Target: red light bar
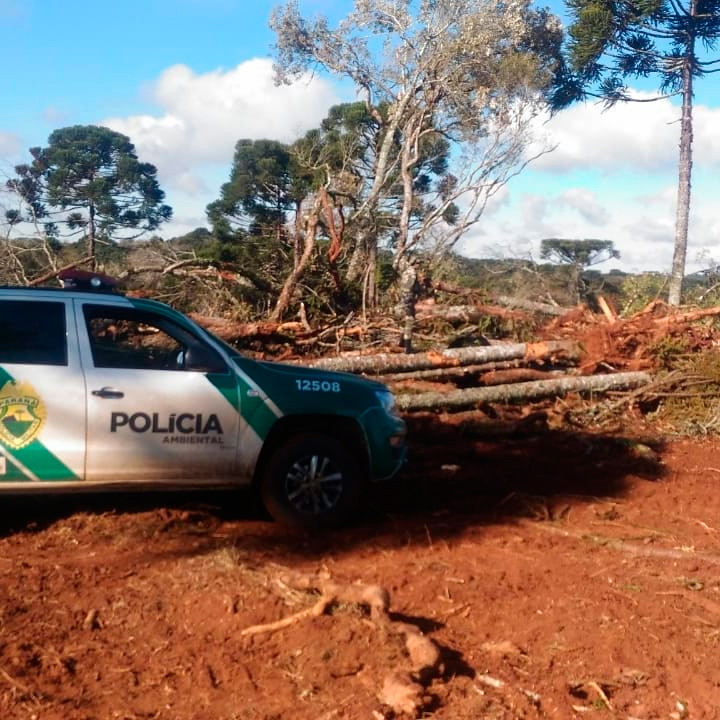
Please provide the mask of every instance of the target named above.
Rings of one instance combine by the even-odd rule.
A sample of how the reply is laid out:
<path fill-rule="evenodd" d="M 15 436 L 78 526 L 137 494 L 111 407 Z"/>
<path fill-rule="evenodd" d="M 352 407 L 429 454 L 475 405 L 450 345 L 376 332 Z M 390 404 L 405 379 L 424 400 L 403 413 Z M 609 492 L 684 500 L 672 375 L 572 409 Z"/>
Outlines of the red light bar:
<path fill-rule="evenodd" d="M 58 274 L 58 278 L 62 283 L 62 287 L 70 289 L 94 290 L 103 291 L 112 291 L 116 289 L 118 284 L 115 279 L 102 273 L 76 269 L 63 270 Z"/>

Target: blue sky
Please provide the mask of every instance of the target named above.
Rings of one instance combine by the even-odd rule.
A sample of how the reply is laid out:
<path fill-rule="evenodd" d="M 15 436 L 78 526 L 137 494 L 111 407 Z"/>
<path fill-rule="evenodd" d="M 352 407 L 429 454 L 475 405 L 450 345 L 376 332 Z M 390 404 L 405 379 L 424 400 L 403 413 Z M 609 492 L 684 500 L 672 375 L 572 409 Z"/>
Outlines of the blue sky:
<path fill-rule="evenodd" d="M 126 0 L 122 3 L 72 0 L 0 0 L 5 66 L 0 92 L 0 169 L 8 174 L 15 163 L 27 160 L 27 148 L 45 144 L 53 129 L 76 124 L 103 124 L 130 135 L 142 160 L 154 163 L 175 215 L 173 223 L 162 230 L 164 236 L 179 234 L 205 224 L 204 206 L 218 196 L 220 185 L 228 178 L 234 144 L 239 137 L 269 137 L 289 142 L 321 121 L 330 105 L 353 98 L 350 88 L 323 77 L 280 89 L 273 85 L 269 57 L 273 38 L 267 23 L 274 2 L 259 0 Z M 615 265 L 630 270 L 669 270 L 673 244 L 679 109 L 670 102 L 624 104 L 607 112 L 591 104 L 565 110 L 540 129 L 558 149 L 534 163 L 496 196 L 479 226 L 462 242 L 461 250 L 471 256 L 537 257 L 539 240 L 544 237 L 603 238 L 613 240 L 623 256 Z M 693 198 L 688 271 L 720 262 L 720 78 L 710 76 L 697 85 Z M 348 0 L 303 0 L 299 5 L 306 14 L 325 13 L 336 18 L 349 6 Z"/>

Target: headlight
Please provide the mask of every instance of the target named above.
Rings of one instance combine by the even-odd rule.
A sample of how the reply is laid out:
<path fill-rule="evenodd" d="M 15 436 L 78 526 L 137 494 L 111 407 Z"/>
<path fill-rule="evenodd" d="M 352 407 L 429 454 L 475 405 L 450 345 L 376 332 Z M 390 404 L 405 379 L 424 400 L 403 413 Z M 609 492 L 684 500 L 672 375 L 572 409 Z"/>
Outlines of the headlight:
<path fill-rule="evenodd" d="M 386 413 L 393 416 L 399 416 L 394 394 L 388 390 L 382 390 L 375 393 L 380 405 Z"/>

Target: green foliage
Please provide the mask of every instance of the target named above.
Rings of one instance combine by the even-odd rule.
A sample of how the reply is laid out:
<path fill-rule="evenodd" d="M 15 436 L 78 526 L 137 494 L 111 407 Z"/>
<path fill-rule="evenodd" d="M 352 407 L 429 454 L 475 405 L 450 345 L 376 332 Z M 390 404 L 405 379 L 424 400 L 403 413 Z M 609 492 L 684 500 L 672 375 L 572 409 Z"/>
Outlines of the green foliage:
<path fill-rule="evenodd" d="M 230 180 L 222 186 L 220 198 L 209 205 L 206 212 L 215 232 L 221 238 L 242 240 L 243 236 L 275 237 L 278 241 L 286 236 L 285 225 L 288 211 L 297 208 L 308 192 L 310 181 L 308 174 L 299 166 L 289 146 L 277 141 L 240 139 L 236 145 Z"/>
<path fill-rule="evenodd" d="M 508 3 L 447 0 L 420 2 L 385 0 L 355 0 L 348 15 L 333 27 L 327 17 L 303 18 L 296 0 L 290 0 L 274 10 L 269 23 L 276 36 L 276 79 L 289 83 L 318 68 L 334 76 L 353 83 L 364 102 L 353 109 L 364 128 L 374 134 L 366 144 L 369 152 L 347 153 L 347 145 L 334 159 L 350 160 L 356 198 L 348 223 L 365 225 L 364 242 L 375 246 L 366 254 L 369 264 L 378 245 L 393 249 L 395 268 L 410 261 L 414 253 L 433 247 L 442 251 L 453 246 L 467 229 L 477 223 L 490 196 L 526 163 L 527 124 L 542 108 L 555 79 L 562 35 L 560 21 L 547 10 L 538 10 L 530 0 Z M 353 170 L 362 167 L 359 179 Z"/>
<path fill-rule="evenodd" d="M 299 162 L 291 146 L 272 140 L 256 140 L 242 139 L 237 142 L 229 181 L 222 186 L 220 198 L 207 206 L 207 214 L 213 229 L 213 241 L 205 243 L 200 255 L 211 261 L 239 266 L 255 287 L 263 291 L 280 286 L 284 278 L 293 266 L 293 256 L 302 205 L 311 188 L 312 176 Z M 294 222 L 289 221 L 292 212 Z"/>
<path fill-rule="evenodd" d="M 720 304 L 720 268 L 714 262 L 709 268 L 686 276 L 684 285 L 683 302 L 690 305 L 695 305 L 699 307 L 714 307 Z"/>
<path fill-rule="evenodd" d="M 676 366 L 679 359 L 686 356 L 688 352 L 688 342 L 681 337 L 664 336 L 648 348 L 650 354 L 655 360 L 659 366 L 665 369 L 671 369 Z"/>
<path fill-rule="evenodd" d="M 668 384 L 667 389 L 651 408 L 651 418 L 662 423 L 665 427 L 681 434 L 694 436 L 720 433 L 720 415 L 717 399 L 720 394 L 720 355 L 714 349 L 703 352 L 696 352 L 689 354 L 677 354 L 671 365 L 671 370 L 665 378 Z"/>
<path fill-rule="evenodd" d="M 354 208 L 362 205 L 373 179 L 374 164 L 385 141 L 388 105 L 382 102 L 372 111 L 364 101 L 333 106 L 319 128 L 310 131 L 291 147 L 297 161 L 314 178 L 310 190 L 324 187 L 333 199 L 335 207 L 344 209 L 344 215 L 351 216 Z M 411 219 L 417 226 L 427 214 L 436 209 L 433 199 L 439 196 L 445 198 L 452 193 L 456 180 L 449 172 L 450 142 L 437 132 L 424 132 L 418 143 L 417 154 L 410 169 L 412 197 Z M 386 190 L 383 201 L 370 221 L 380 244 L 390 248 L 397 233 L 398 219 L 404 198 L 402 183 L 399 170 L 395 168 L 385 179 Z M 459 214 L 457 205 L 451 201 L 445 210 L 445 221 L 451 225 L 455 222 Z M 395 156 L 400 152 L 400 136 L 392 137 L 391 153 Z"/>
<path fill-rule="evenodd" d="M 619 251 L 615 250 L 613 242 L 608 240 L 588 239 L 581 240 L 573 239 L 562 239 L 550 238 L 541 240 L 541 258 L 550 260 L 554 262 L 564 263 L 580 267 L 589 267 L 611 259 L 620 257 Z"/>
<path fill-rule="evenodd" d="M 388 191 L 370 224 L 345 222 L 365 200 L 379 148 L 385 141 L 387 130 L 383 124 L 387 106 L 381 104 L 372 110 L 363 102 L 334 105 L 320 125 L 291 145 L 268 140 L 238 140 L 229 181 L 222 186 L 220 198 L 209 205 L 207 211 L 215 238 L 202 249 L 202 256 L 213 261 L 243 265 L 244 271 L 265 279 L 276 288 L 297 272 L 300 252 L 307 238 L 305 224 L 312 213 L 318 213 L 318 200 L 321 199 L 314 250 L 301 269 L 304 277 L 303 299 L 308 310 L 314 303 L 313 292 L 328 306 L 343 311 L 362 285 L 356 277 L 341 279 L 355 250 L 363 245 L 369 233 L 380 247 L 392 247 L 397 236 L 400 210 L 405 198 L 399 171 L 395 168 L 386 178 Z M 436 207 L 426 199 L 453 189 L 453 178 L 447 173 L 450 145 L 440 134 L 427 132 L 418 140 L 418 156 L 411 170 L 414 199 L 410 217 L 415 224 Z M 447 202 L 444 222 L 453 223 L 458 212 L 454 202 Z M 326 257 L 326 249 L 333 233 L 337 242 L 331 260 Z"/>
<path fill-rule="evenodd" d="M 620 315 L 624 317 L 630 316 L 646 307 L 651 302 L 658 299 L 667 286 L 667 275 L 655 272 L 648 272 L 635 275 L 626 275 L 622 280 L 620 290 Z"/>
<path fill-rule="evenodd" d="M 183 249 L 192 250 L 201 250 L 211 243 L 215 242 L 215 237 L 211 231 L 204 227 L 199 227 L 180 237 L 172 239 Z"/>
<path fill-rule="evenodd" d="M 453 253 L 443 260 L 433 272 L 433 278 L 465 288 L 476 289 L 478 299 L 492 302 L 492 298 L 507 296 L 517 299 L 567 307 L 576 302 L 575 289 L 572 283 L 572 268 L 567 265 L 538 264 L 529 260 L 515 259 L 472 259 Z M 584 270 L 580 275 L 589 303 L 595 295 L 602 294 L 620 308 L 623 302 L 623 287 L 630 277 L 618 269 L 604 274 L 596 270 Z"/>
<path fill-rule="evenodd" d="M 668 289 L 668 301 L 672 306 L 680 303 L 687 248 L 691 194 L 694 81 L 720 69 L 720 60 L 713 56 L 720 39 L 720 0 L 638 0 L 634 2 L 612 2 L 608 0 L 567 0 L 571 21 L 568 31 L 569 40 L 553 100 L 554 107 L 558 109 L 588 97 L 600 97 L 608 107 L 620 101 L 646 101 L 646 98 L 634 98 L 628 88 L 629 81 L 651 77 L 658 82 L 659 98 L 679 94 L 682 98 L 678 163 L 678 195 L 674 253 Z"/>
<path fill-rule="evenodd" d="M 578 302 L 582 299 L 589 296 L 589 288 L 582 270 L 613 258 L 619 258 L 620 254 L 614 247 L 613 242 L 608 240 L 588 239 L 582 240 L 549 238 L 541 240 L 541 258 L 570 266 L 569 277 L 568 281 L 574 296 L 574 302 Z"/>
<path fill-rule="evenodd" d="M 72 126 L 53 131 L 48 140 L 48 147 L 31 147 L 32 162 L 15 167 L 16 176 L 7 182 L 8 188 L 19 195 L 27 205 L 30 214 L 25 220 L 41 220 L 49 237 L 83 235 L 90 240 L 90 253 L 94 252 L 95 238 L 109 241 L 131 237 L 156 229 L 173 215 L 171 208 L 163 204 L 164 194 L 156 179 L 156 167 L 139 161 L 133 145 L 127 137 L 104 127 L 94 126 Z"/>
<path fill-rule="evenodd" d="M 631 3 L 610 3 L 605 0 L 569 0 L 567 4 L 572 20 L 568 33 L 570 40 L 568 47 L 569 64 L 578 82 L 578 96 L 597 93 L 609 103 L 628 99 L 626 80 L 657 76 L 661 93 L 675 93 L 682 90 L 685 82 L 684 73 L 688 71 L 697 78 L 713 71 L 716 61 L 706 61 L 700 52 L 714 50 L 720 37 L 720 1 L 704 0 L 689 2 L 671 2 L 667 0 L 643 0 Z"/>
<path fill-rule="evenodd" d="M 299 163 L 313 175 L 313 187 L 329 186 L 332 193 L 354 203 L 359 202 L 363 187 L 372 171 L 372 156 L 377 150 L 381 129 L 377 119 L 362 101 L 332 106 L 318 128 L 309 131 L 292 146 Z M 387 110 L 383 106 L 380 110 L 381 115 Z"/>

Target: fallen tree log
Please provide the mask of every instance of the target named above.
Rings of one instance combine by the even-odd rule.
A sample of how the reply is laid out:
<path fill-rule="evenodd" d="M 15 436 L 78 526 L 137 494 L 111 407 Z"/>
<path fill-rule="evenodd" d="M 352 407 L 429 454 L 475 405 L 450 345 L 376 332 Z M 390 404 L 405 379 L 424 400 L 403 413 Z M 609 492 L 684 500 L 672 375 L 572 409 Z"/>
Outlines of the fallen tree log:
<path fill-rule="evenodd" d="M 515 383 L 537 381 L 567 377 L 567 374 L 563 371 L 550 371 L 538 370 L 531 368 L 516 368 L 518 369 L 498 370 L 494 370 L 480 375 L 478 379 L 480 385 L 485 386 L 494 386 Z"/>
<path fill-rule="evenodd" d="M 692 322 L 702 319 L 715 316 L 720 315 L 720 307 L 712 307 L 681 313 L 668 315 L 664 317 L 656 318 L 652 321 L 655 325 L 662 326 Z M 629 319 L 631 323 L 633 318 Z"/>
<path fill-rule="evenodd" d="M 527 320 L 528 316 L 524 313 L 503 308 L 486 305 L 459 305 L 447 306 L 424 304 L 417 303 L 416 308 L 417 315 L 416 319 L 418 323 L 440 320 L 452 325 L 461 324 L 476 324 L 489 317 L 497 317 L 512 320 Z"/>
<path fill-rule="evenodd" d="M 425 380 L 453 384 L 459 388 L 474 386 L 488 386 L 565 377 L 571 372 L 566 369 L 560 370 L 539 370 L 532 368 L 517 366 L 512 368 L 483 371 L 474 370 L 474 372 L 463 374 L 464 368 L 450 368 L 433 371 L 422 371 L 403 373 L 397 373 L 390 376 L 376 376 L 379 381 L 397 388 L 396 393 L 402 392 L 402 388 L 407 384 Z M 470 366 L 476 368 L 482 366 Z"/>
<path fill-rule="evenodd" d="M 604 296 L 601 295 L 597 297 L 597 303 L 609 324 L 615 324 L 620 319 L 614 307 Z"/>
<path fill-rule="evenodd" d="M 167 265 L 154 264 L 127 268 L 117 276 L 117 280 L 124 281 L 134 276 L 147 273 L 158 275 L 171 275 L 181 277 L 208 277 L 227 282 L 241 285 L 245 284 L 250 285 L 263 292 L 277 294 L 278 290 L 263 278 L 245 267 L 224 263 L 224 267 L 217 267 L 200 258 L 194 257 L 173 262 Z"/>
<path fill-rule="evenodd" d="M 580 345 L 573 340 L 562 340 L 536 343 L 512 343 L 478 347 L 469 347 L 426 352 L 413 354 L 387 353 L 359 356 L 324 358 L 312 361 L 294 361 L 293 364 L 322 369 L 357 373 L 378 374 L 435 368 L 456 367 L 516 359 L 521 359 L 537 361 L 560 357 L 567 359 L 579 360 L 581 354 Z"/>
<path fill-rule="evenodd" d="M 189 317 L 203 327 L 224 341 L 231 342 L 246 338 L 286 336 L 287 335 L 294 336 L 293 334 L 304 330 L 300 322 L 293 322 L 281 323 L 268 321 L 250 322 L 241 322 L 219 317 L 205 316 L 195 313 L 188 313 Z M 293 338 L 288 336 L 286 340 L 290 340 Z"/>
<path fill-rule="evenodd" d="M 460 296 L 478 296 L 482 294 L 482 290 L 465 287 L 442 281 L 432 281 L 432 288 L 434 290 Z"/>
<path fill-rule="evenodd" d="M 88 255 L 79 260 L 48 272 L 28 282 L 27 285 L 30 287 L 41 285 L 49 280 L 58 276 L 61 272 L 72 269 L 89 262 L 93 260 L 94 256 L 92 255 Z"/>
<path fill-rule="evenodd" d="M 512 308 L 518 308 L 522 310 L 534 312 L 554 316 L 561 316 L 573 308 L 562 307 L 546 303 L 507 296 L 499 296 L 494 299 L 496 303 Z"/>
<path fill-rule="evenodd" d="M 508 361 L 483 363 L 452 368 L 434 368 L 423 370 L 389 373 L 377 376 L 377 380 L 384 383 L 406 380 L 450 380 L 460 378 L 471 378 L 487 372 L 502 370 L 506 370 L 523 367 L 523 359 L 517 359 Z"/>
<path fill-rule="evenodd" d="M 434 392 L 415 394 L 399 394 L 396 399 L 399 408 L 404 411 L 470 408 L 481 402 L 507 402 L 517 400 L 527 401 L 562 395 L 572 392 L 601 393 L 611 390 L 624 390 L 637 388 L 650 383 L 651 377 L 648 373 L 638 372 L 585 376 L 581 377 L 575 376 L 529 382 L 525 382 L 445 392 Z"/>
<path fill-rule="evenodd" d="M 514 360 L 491 362 L 447 368 L 434 368 L 423 370 L 389 373 L 376 376 L 375 379 L 386 384 L 406 380 L 430 380 L 451 381 L 476 378 L 492 372 L 528 367 L 529 361 L 519 358 Z M 571 357 L 554 357 L 549 360 L 540 360 L 544 373 L 552 371 L 578 367 L 576 361 Z"/>
<path fill-rule="evenodd" d="M 491 298 L 494 302 L 505 307 L 516 308 L 528 311 L 550 315 L 557 316 L 564 314 L 571 308 L 561 307 L 557 305 L 508 296 L 498 296 Z M 462 297 L 473 297 L 483 295 L 482 291 L 478 289 L 467 288 L 441 281 L 434 281 L 432 285 L 433 290 L 447 293 Z"/>

